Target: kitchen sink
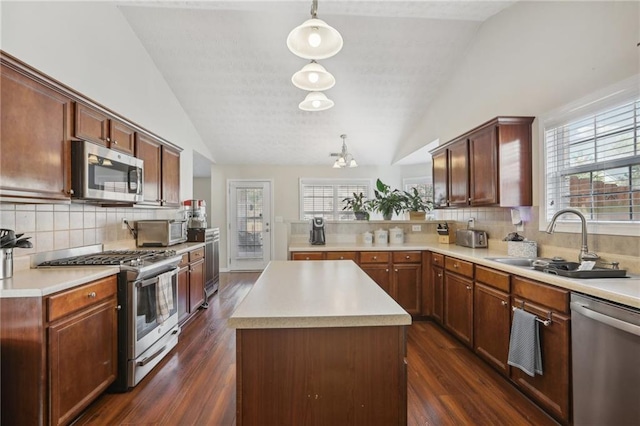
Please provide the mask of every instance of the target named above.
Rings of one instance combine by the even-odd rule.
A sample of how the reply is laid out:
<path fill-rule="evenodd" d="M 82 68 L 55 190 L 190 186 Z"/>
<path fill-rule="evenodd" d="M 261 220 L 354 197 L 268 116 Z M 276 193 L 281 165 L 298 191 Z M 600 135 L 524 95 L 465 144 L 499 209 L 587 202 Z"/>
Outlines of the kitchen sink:
<path fill-rule="evenodd" d="M 515 266 L 528 267 L 533 267 L 533 263 L 536 259 L 532 258 L 516 257 L 487 257 L 484 259 L 495 261 L 501 263 Z"/>

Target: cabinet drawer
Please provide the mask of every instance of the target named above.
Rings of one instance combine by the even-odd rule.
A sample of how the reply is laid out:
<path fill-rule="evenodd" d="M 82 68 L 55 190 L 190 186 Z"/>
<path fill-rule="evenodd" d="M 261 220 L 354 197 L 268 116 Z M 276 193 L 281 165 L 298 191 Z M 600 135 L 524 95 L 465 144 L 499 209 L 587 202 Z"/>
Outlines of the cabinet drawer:
<path fill-rule="evenodd" d="M 567 290 L 519 277 L 515 276 L 512 279 L 512 295 L 540 304 L 559 312 L 569 313 L 569 300 L 570 292 Z"/>
<path fill-rule="evenodd" d="M 432 253 L 432 264 L 437 266 L 444 267 L 444 255 L 437 253 Z"/>
<path fill-rule="evenodd" d="M 113 275 L 67 291 L 50 296 L 47 301 L 48 313 L 48 321 L 54 321 L 76 311 L 77 311 L 113 296 L 114 298 L 117 291 L 116 276 Z"/>
<path fill-rule="evenodd" d="M 475 279 L 477 282 L 481 282 L 487 285 L 505 292 L 508 293 L 510 292 L 510 276 L 508 273 L 500 272 L 495 270 L 480 266 L 476 265 L 475 270 Z"/>
<path fill-rule="evenodd" d="M 290 256 L 292 256 L 292 260 L 324 260 L 325 257 L 323 252 L 295 252 Z"/>
<path fill-rule="evenodd" d="M 393 252 L 393 263 L 421 263 L 421 252 L 417 251 L 403 251 L 399 252 Z"/>
<path fill-rule="evenodd" d="M 390 258 L 390 252 L 385 252 L 368 251 L 360 253 L 360 263 L 388 263 Z"/>
<path fill-rule="evenodd" d="M 179 268 L 180 266 L 181 268 L 189 264 L 189 254 L 187 253 L 183 253 L 185 254 L 182 254 L 181 260 L 179 264 Z"/>
<path fill-rule="evenodd" d="M 350 252 L 344 251 L 346 252 L 327 252 L 326 255 L 326 260 L 351 260 L 356 261 L 357 259 L 357 252 Z"/>
<path fill-rule="evenodd" d="M 204 258 L 205 255 L 204 248 L 200 248 L 189 252 L 189 261 L 190 263 Z"/>
<path fill-rule="evenodd" d="M 450 257 L 445 257 L 445 269 L 452 272 L 471 278 L 473 277 L 473 263 L 465 261 Z"/>

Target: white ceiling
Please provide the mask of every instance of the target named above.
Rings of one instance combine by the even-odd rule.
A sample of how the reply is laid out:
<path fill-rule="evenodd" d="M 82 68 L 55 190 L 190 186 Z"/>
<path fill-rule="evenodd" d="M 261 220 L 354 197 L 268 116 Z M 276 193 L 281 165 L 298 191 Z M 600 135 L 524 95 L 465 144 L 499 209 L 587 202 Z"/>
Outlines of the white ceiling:
<path fill-rule="evenodd" d="M 333 161 L 328 154 L 341 150 L 340 134 L 347 133 L 347 147 L 361 165 L 388 165 L 393 163 L 399 144 L 411 134 L 436 94 L 465 52 L 483 21 L 515 1 L 318 1 L 318 17 L 341 32 L 345 46 L 336 56 L 319 62 L 336 77 L 336 85 L 325 93 L 336 103 L 332 109 L 320 112 L 303 112 L 297 107 L 307 93 L 292 85 L 290 76 L 309 62 L 292 54 L 286 47 L 286 38 L 291 29 L 310 18 L 311 0 L 284 1 L 126 2 L 118 6 L 180 102 L 218 164 L 261 164 L 330 165 Z"/>

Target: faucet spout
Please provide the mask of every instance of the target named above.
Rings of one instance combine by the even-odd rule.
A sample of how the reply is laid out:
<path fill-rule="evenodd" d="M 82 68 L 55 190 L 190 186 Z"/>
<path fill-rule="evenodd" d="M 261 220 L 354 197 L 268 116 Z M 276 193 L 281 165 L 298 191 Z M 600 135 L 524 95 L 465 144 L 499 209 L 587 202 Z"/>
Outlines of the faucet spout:
<path fill-rule="evenodd" d="M 596 253 L 589 252 L 587 241 L 587 231 L 586 220 L 584 216 L 580 211 L 573 209 L 561 209 L 554 214 L 546 230 L 546 233 L 551 234 L 554 232 L 556 224 L 558 217 L 566 213 L 570 213 L 578 216 L 581 221 L 581 230 L 582 244 L 579 255 L 579 262 L 585 261 L 594 261 L 600 258 Z"/>

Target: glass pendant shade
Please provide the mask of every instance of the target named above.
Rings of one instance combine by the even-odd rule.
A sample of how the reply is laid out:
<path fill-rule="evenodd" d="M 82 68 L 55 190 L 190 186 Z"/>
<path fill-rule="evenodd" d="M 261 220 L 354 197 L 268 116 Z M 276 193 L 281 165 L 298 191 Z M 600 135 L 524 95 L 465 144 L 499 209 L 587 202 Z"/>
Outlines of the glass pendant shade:
<path fill-rule="evenodd" d="M 299 109 L 306 111 L 320 111 L 328 109 L 334 106 L 334 102 L 326 97 L 323 92 L 318 92 L 314 91 L 309 93 L 305 98 L 299 105 Z"/>
<path fill-rule="evenodd" d="M 335 77 L 330 73 L 321 65 L 313 61 L 306 65 L 292 76 L 292 83 L 298 88 L 309 91 L 323 91 L 329 89 L 335 85 Z"/>
<path fill-rule="evenodd" d="M 339 32 L 322 20 L 315 18 L 311 18 L 292 30 L 287 37 L 287 46 L 291 52 L 300 57 L 307 59 L 325 59 L 333 56 L 339 52 L 343 45 L 343 39 Z"/>

